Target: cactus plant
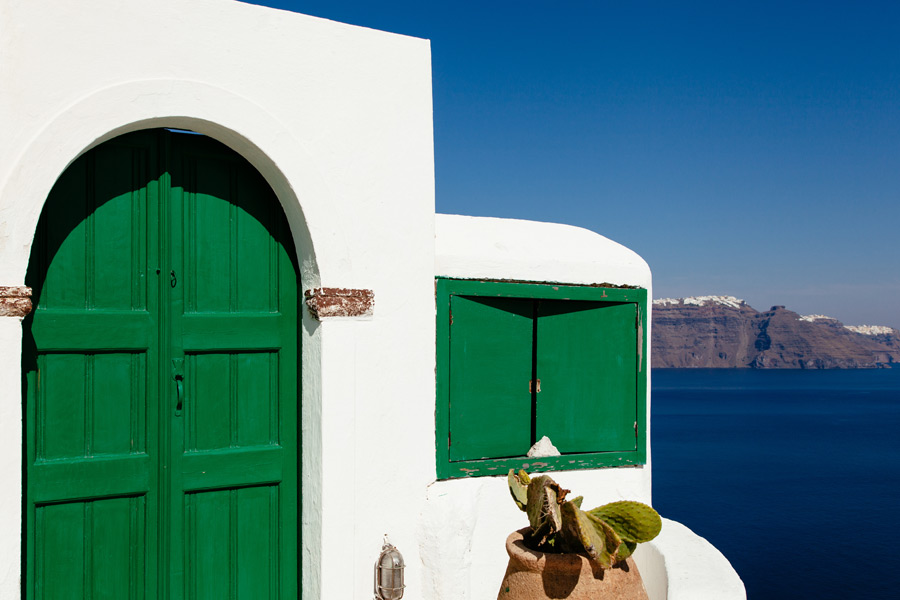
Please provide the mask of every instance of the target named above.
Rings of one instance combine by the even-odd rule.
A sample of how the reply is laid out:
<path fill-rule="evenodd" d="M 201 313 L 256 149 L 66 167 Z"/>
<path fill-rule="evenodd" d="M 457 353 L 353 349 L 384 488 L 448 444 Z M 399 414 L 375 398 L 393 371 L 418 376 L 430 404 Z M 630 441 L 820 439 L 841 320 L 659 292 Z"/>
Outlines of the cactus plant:
<path fill-rule="evenodd" d="M 511 468 L 507 478 L 511 495 L 517 506 L 528 515 L 531 530 L 524 543 L 535 550 L 554 553 L 585 553 L 591 561 L 601 568 L 607 569 L 628 558 L 634 551 L 638 543 L 652 540 L 660 532 L 662 524 L 660 516 L 653 508 L 643 503 L 632 501 L 613 502 L 587 511 L 581 509 L 582 497 L 566 500 L 569 491 L 560 487 L 553 479 L 546 475 L 531 478 L 523 469 L 516 473 Z"/>

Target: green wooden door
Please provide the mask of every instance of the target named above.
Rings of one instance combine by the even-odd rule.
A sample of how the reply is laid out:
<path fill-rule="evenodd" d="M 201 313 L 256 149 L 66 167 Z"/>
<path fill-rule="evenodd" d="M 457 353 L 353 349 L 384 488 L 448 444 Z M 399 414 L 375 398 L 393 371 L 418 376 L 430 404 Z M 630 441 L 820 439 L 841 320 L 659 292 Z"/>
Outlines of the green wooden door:
<path fill-rule="evenodd" d="M 78 159 L 57 182 L 47 202 L 38 230 L 28 274 L 37 308 L 25 322 L 23 362 L 26 486 L 24 571 L 27 599 L 149 599 L 296 598 L 298 594 L 298 279 L 293 247 L 282 211 L 270 188 L 247 162 L 209 137 L 147 130 L 109 141 Z"/>

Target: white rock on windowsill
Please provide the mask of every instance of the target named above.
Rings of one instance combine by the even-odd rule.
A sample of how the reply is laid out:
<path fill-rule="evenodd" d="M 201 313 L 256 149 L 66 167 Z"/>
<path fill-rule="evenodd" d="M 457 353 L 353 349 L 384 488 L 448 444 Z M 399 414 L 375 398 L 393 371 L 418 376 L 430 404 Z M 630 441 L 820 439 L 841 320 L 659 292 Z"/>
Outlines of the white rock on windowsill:
<path fill-rule="evenodd" d="M 540 440 L 533 445 L 527 453 L 527 457 L 539 457 L 560 456 L 560 453 L 547 436 L 543 436 Z"/>

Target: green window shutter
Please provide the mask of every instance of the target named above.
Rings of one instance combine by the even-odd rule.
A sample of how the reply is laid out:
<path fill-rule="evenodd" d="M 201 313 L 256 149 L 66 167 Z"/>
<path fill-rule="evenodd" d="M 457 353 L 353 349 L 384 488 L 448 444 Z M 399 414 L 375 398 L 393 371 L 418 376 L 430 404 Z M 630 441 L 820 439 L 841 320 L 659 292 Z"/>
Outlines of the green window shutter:
<path fill-rule="evenodd" d="M 436 470 L 439 478 L 503 475 L 511 468 L 542 471 L 645 464 L 646 458 L 646 361 L 642 358 L 647 344 L 646 289 L 449 279 L 436 278 L 437 338 L 436 397 Z M 561 452 L 561 456 L 529 458 L 525 455 L 534 442 L 546 434 Z"/>
<path fill-rule="evenodd" d="M 449 445 L 451 461 L 525 455 L 531 444 L 531 395 L 529 391 L 532 368 L 533 301 L 520 299 L 450 296 L 450 368 Z"/>
<path fill-rule="evenodd" d="M 541 382 L 541 390 L 536 396 L 536 437 L 548 436 L 561 453 L 624 451 L 636 449 L 635 423 L 637 419 L 636 389 L 637 367 L 636 303 L 619 304 L 600 302 L 543 300 L 539 304 L 537 323 L 537 375 Z"/>

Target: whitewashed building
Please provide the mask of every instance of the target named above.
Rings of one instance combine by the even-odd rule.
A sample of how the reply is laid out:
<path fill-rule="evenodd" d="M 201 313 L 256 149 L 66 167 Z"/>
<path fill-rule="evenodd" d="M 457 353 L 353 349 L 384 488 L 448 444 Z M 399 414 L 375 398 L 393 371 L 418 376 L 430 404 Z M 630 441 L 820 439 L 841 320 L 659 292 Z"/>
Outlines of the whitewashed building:
<path fill-rule="evenodd" d="M 495 598 L 505 565 L 504 538 L 524 524 L 501 477 L 509 466 L 551 469 L 559 481 L 597 505 L 620 497 L 651 502 L 649 326 L 651 271 L 637 254 L 594 233 L 573 227 L 508 220 L 435 215 L 430 52 L 428 41 L 226 0 L 35 2 L 0 0 L 0 466 L 0 598 L 277 598 L 344 599 L 372 597 L 372 568 L 386 534 L 406 558 L 406 598 L 472 600 Z M 468 368 L 449 331 L 463 327 L 484 356 L 513 357 L 526 343 L 525 361 L 501 373 L 526 372 L 521 382 L 527 402 L 553 395 L 553 377 L 570 380 L 559 365 L 539 358 L 553 349 L 545 322 L 538 302 L 554 303 L 558 314 L 579 307 L 625 306 L 629 317 L 613 316 L 627 342 L 625 406 L 589 418 L 615 421 L 611 440 L 575 436 L 565 418 L 545 424 L 541 411 L 495 408 L 483 384 L 493 373 L 460 377 Z M 681 525 L 666 520 L 662 535 L 635 555 L 653 599 L 743 599 L 743 585 L 724 557 Z M 528 460 L 524 451 L 546 426 L 563 457 Z M 484 338 L 481 318 L 501 334 Z"/>

